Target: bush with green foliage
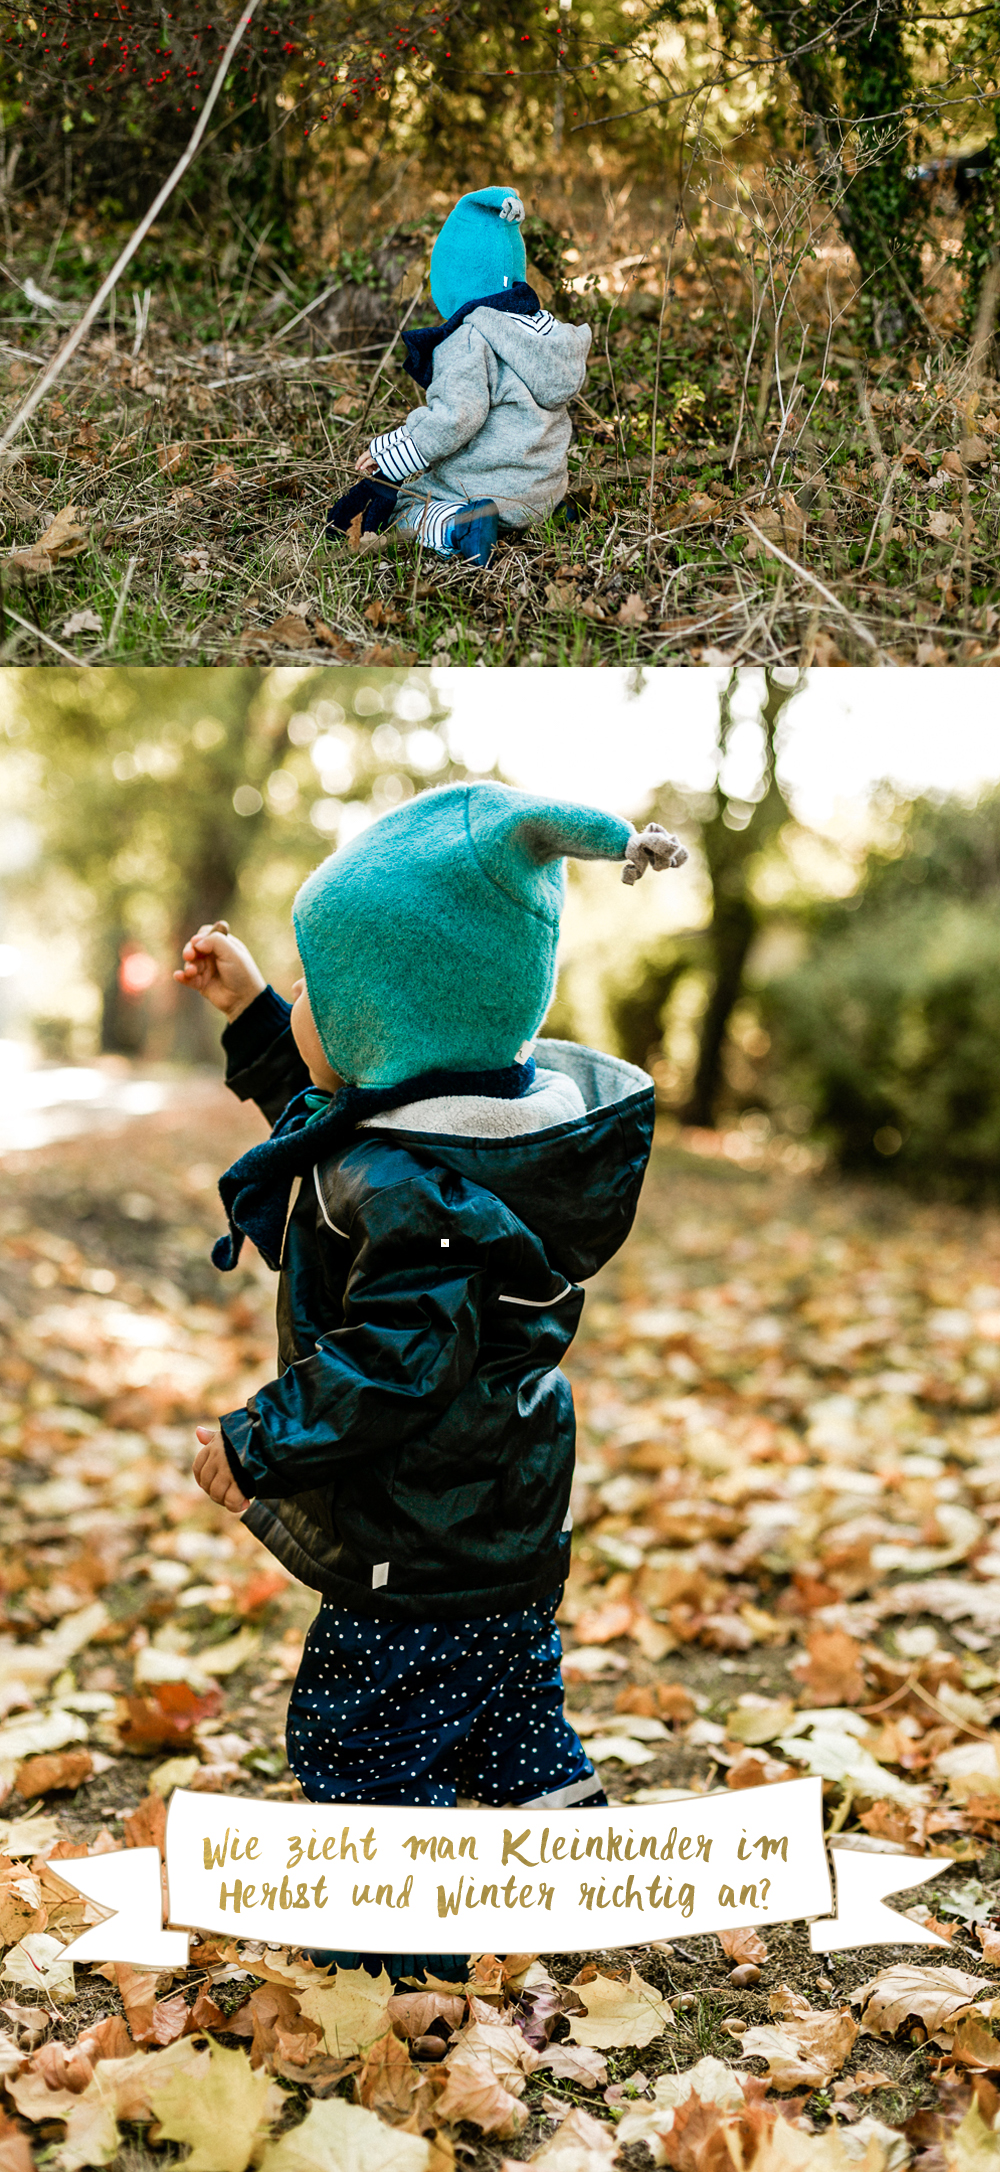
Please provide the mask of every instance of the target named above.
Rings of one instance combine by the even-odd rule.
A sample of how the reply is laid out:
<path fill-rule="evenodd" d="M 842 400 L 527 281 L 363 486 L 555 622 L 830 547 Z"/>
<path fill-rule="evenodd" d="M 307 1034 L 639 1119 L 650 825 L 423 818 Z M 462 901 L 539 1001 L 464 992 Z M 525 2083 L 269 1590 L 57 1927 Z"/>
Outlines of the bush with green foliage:
<path fill-rule="evenodd" d="M 871 854 L 858 895 L 820 917 L 806 958 L 760 990 L 762 1014 L 772 1039 L 767 1098 L 795 1099 L 811 1109 L 815 1126 L 844 1168 L 883 1168 L 919 1187 L 967 1199 L 1000 1190 L 1000 791 L 970 806 L 954 798 L 897 808 L 898 842 Z"/>

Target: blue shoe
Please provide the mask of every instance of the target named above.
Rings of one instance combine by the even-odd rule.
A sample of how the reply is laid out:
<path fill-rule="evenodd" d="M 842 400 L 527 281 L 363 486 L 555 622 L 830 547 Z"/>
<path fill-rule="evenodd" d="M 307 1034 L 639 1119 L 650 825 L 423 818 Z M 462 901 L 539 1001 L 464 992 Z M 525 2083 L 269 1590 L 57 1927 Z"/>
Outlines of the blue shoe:
<path fill-rule="evenodd" d="M 346 533 L 358 514 L 362 515 L 362 534 L 381 532 L 395 523 L 398 489 L 374 478 L 365 478 L 339 499 L 327 514 L 327 534 Z"/>
<path fill-rule="evenodd" d="M 472 503 L 448 522 L 444 530 L 444 544 L 447 552 L 462 557 L 484 569 L 489 565 L 498 538 L 499 520 L 498 509 L 493 501 L 485 500 Z"/>
<path fill-rule="evenodd" d="M 401 1954 L 388 1955 L 309 1949 L 303 1955 L 318 1967 L 334 1967 L 347 1970 L 363 1969 L 372 1976 L 378 1976 L 384 1967 L 393 1981 L 394 1989 L 398 1987 L 402 1978 L 429 1973 L 448 1981 L 465 1982 L 469 1975 L 470 1959 L 468 1954 L 405 1955 Z"/>

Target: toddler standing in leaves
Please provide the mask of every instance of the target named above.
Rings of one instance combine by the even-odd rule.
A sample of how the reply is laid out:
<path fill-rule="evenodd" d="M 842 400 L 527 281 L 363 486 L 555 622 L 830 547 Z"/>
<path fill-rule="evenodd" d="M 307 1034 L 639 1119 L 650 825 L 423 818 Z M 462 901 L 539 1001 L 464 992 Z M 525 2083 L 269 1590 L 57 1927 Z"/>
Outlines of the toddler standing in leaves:
<path fill-rule="evenodd" d="M 461 557 L 486 567 L 501 527 L 519 530 L 551 514 L 568 488 L 567 454 L 572 432 L 566 404 L 582 387 L 591 337 L 590 329 L 556 321 L 526 282 L 526 258 L 520 227 L 525 208 L 515 191 L 491 186 L 460 198 L 435 241 L 430 264 L 431 295 L 444 324 L 403 333 L 406 370 L 427 393 L 426 405 L 413 410 L 397 428 L 374 438 L 356 465 L 366 479 L 341 498 L 329 514 L 332 527 L 346 531 L 360 515 L 362 532 L 395 526 L 442 557 Z"/>
<path fill-rule="evenodd" d="M 535 1040 L 552 994 L 566 856 L 623 861 L 626 882 L 687 857 L 675 839 L 654 824 L 639 836 L 620 818 L 486 782 L 435 789 L 383 817 L 324 862 L 299 890 L 293 914 L 303 973 L 290 1006 L 266 985 L 247 949 L 225 931 L 204 928 L 187 943 L 178 975 L 226 1015 L 227 1084 L 274 1123 L 270 1140 L 245 1152 L 219 1183 L 230 1226 L 212 1255 L 223 1270 L 235 1267 L 245 1235 L 279 1274 L 279 1376 L 199 1436 L 195 1478 L 321 1598 L 289 1703 L 288 1758 L 309 1801 L 454 1806 L 458 1789 L 489 1804 L 578 1809 L 606 1803 L 592 1764 L 564 1716 L 556 1608 L 569 1565 L 574 1435 L 572 1393 L 558 1366 L 579 1322 L 585 1279 L 615 1253 L 630 1229 L 652 1139 L 652 1081 L 633 1066 L 569 1043 Z M 361 1956 L 376 1974 L 455 1973 L 466 1956 Z M 358 1954 L 323 1956 L 356 1967 Z"/>

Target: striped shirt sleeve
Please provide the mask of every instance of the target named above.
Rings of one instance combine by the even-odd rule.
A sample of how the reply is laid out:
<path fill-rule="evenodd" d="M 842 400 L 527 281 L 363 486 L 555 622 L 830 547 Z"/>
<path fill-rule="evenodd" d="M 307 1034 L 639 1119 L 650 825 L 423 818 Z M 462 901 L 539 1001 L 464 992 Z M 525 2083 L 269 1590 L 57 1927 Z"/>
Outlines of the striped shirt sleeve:
<path fill-rule="evenodd" d="M 397 484 L 423 471 L 427 463 L 402 426 L 372 439 L 368 448 L 381 473 L 390 481 Z"/>

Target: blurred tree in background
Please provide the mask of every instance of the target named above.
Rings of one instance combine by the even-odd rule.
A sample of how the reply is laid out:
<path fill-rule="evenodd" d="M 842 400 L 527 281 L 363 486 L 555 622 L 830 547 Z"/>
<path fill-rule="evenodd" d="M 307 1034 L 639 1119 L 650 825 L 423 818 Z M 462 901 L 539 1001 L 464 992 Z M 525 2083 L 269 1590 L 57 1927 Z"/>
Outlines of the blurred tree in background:
<path fill-rule="evenodd" d="M 1000 789 L 971 805 L 957 798 L 898 801 L 884 793 L 879 816 L 892 841 L 868 853 L 855 894 L 817 915 L 805 954 L 793 969 L 766 981 L 760 990 L 761 1017 L 772 1038 L 767 1091 L 775 1087 L 807 1105 L 814 1128 L 845 1168 L 886 1167 L 903 1179 L 965 1199 L 1000 1189 Z"/>
<path fill-rule="evenodd" d="M 735 793 L 724 780 L 736 722 L 733 705 L 741 674 L 734 669 L 720 697 L 716 779 L 705 795 L 680 794 L 672 790 L 658 796 L 652 818 L 695 834 L 711 887 L 711 917 L 707 928 L 665 939 L 655 954 L 646 958 L 635 981 L 618 991 L 611 1007 L 623 1055 L 644 1066 L 662 1055 L 664 1017 L 685 976 L 692 975 L 704 992 L 697 1027 L 697 1050 L 689 1085 L 678 1106 L 690 1124 L 713 1126 L 726 1093 L 726 1051 L 733 1016 L 745 989 L 748 959 L 764 915 L 754 887 L 755 870 L 763 853 L 792 818 L 777 772 L 781 721 L 802 682 L 783 673 L 766 670 L 757 724 L 760 738 L 759 776 L 747 795 Z"/>
<path fill-rule="evenodd" d="M 411 670 L 340 668 L 334 670 L 72 671 L 9 673 L 15 687 L 6 730 L 21 762 L 23 811 L 41 833 L 41 858 L 20 879 L 46 913 L 45 880 L 68 877 L 93 982 L 102 990 L 101 1045 L 106 1052 L 210 1059 L 217 1041 L 217 1023 L 205 1005 L 186 1002 L 169 975 L 184 939 L 201 923 L 229 919 L 273 968 L 292 968 L 294 953 L 289 914 L 294 891 L 317 860 L 373 817 L 429 784 L 464 777 L 442 737 L 443 714 L 427 674 Z"/>
<path fill-rule="evenodd" d="M 874 839 L 857 856 L 837 851 L 797 821 L 779 784 L 781 717 L 797 688 L 766 674 L 759 717 L 761 775 L 754 796 L 741 798 L 725 787 L 739 673 L 733 673 L 720 701 L 717 781 L 707 794 L 659 793 L 655 817 L 680 829 L 703 862 L 712 897 L 708 924 L 667 936 L 626 961 L 609 988 L 608 1012 L 621 1054 L 653 1070 L 662 1104 L 687 1124 L 723 1127 L 742 1124 L 764 1136 L 813 1137 L 845 1169 L 879 1170 L 923 1188 L 962 1199 L 1000 1190 L 1000 788 L 971 803 L 958 797 L 903 799 L 884 786 L 872 802 Z"/>

